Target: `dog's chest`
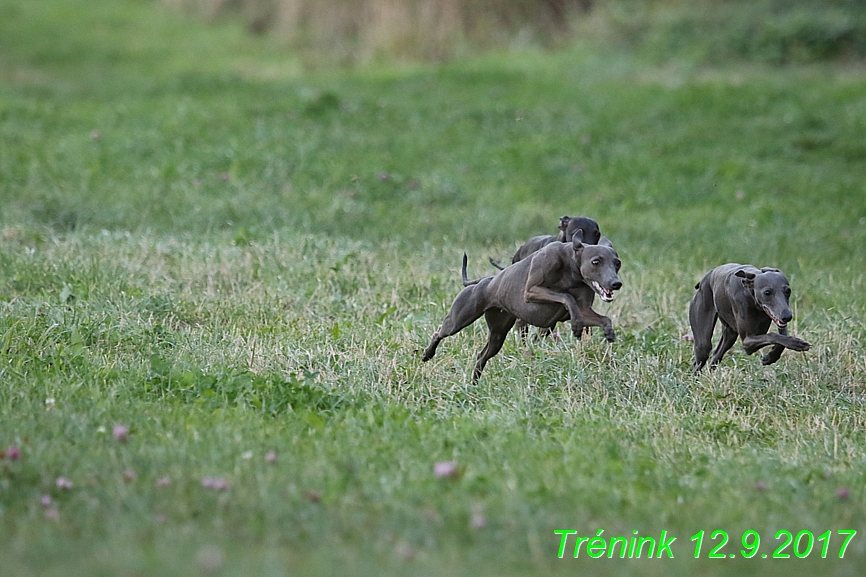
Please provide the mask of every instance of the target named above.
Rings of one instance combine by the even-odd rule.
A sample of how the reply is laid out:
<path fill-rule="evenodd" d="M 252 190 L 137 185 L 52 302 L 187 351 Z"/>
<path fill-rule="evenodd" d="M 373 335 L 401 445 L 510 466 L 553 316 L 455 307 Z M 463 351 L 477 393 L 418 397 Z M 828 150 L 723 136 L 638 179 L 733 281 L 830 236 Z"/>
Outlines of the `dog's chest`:
<path fill-rule="evenodd" d="M 551 274 L 545 275 L 543 286 L 552 290 L 559 292 L 566 292 L 578 285 L 583 284 L 583 278 L 578 271 L 574 271 L 567 267 L 557 270 Z"/>

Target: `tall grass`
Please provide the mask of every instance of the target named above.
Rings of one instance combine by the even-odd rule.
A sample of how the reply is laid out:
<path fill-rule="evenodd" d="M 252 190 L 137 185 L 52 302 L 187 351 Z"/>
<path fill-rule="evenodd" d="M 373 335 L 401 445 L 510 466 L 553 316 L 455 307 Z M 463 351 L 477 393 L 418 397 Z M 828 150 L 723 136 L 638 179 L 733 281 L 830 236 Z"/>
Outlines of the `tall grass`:
<path fill-rule="evenodd" d="M 439 60 L 452 57 L 468 46 L 502 45 L 513 42 L 547 43 L 569 30 L 569 19 L 574 12 L 588 10 L 594 0 L 325 0 L 164 0 L 170 4 L 211 19 L 227 13 L 238 13 L 246 20 L 251 31 L 257 33 L 270 31 L 281 36 L 291 45 L 345 61 L 367 61 L 380 56 L 405 56 Z"/>

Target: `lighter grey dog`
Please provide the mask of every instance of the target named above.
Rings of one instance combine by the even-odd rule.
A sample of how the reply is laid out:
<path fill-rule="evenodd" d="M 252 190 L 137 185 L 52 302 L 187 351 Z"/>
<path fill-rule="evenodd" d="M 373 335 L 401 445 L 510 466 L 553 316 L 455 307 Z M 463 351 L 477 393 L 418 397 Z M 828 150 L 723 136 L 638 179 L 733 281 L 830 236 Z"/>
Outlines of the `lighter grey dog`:
<path fill-rule="evenodd" d="M 470 282 L 466 277 L 466 255 L 463 261 L 463 280 L 466 287 L 456 297 L 448 314 L 423 353 L 422 361 L 428 361 L 433 357 L 441 340 L 455 334 L 484 316 L 489 330 L 488 341 L 478 356 L 472 379 L 477 380 L 488 360 L 499 352 L 508 333 L 518 319 L 535 326 L 547 328 L 570 318 L 574 335 L 579 339 L 585 326 L 601 326 L 605 337 L 610 343 L 616 339 L 610 319 L 593 311 L 591 307 L 596 293 L 603 301 L 610 302 L 622 284 L 618 276 L 621 263 L 609 240 L 603 237 L 597 245 L 586 245 L 581 242 L 581 234 L 576 234 L 570 243 L 551 243 L 527 258 L 507 267 L 497 274 Z"/>
<path fill-rule="evenodd" d="M 555 242 L 572 242 L 575 235 L 580 235 L 580 239 L 583 244 L 595 245 L 599 242 L 601 235 L 598 224 L 594 219 L 587 217 L 573 217 L 565 215 L 560 218 L 558 235 L 543 235 L 530 238 L 517 250 L 512 259 L 513 264 L 525 259 L 545 246 Z M 524 339 L 528 334 L 528 324 L 519 318 L 515 325 Z M 539 329 L 537 336 L 541 337 L 549 335 L 552 331 L 552 327 Z M 501 270 L 505 269 L 499 263 L 490 258 L 490 264 Z"/>
<path fill-rule="evenodd" d="M 780 270 L 773 268 L 757 268 L 753 266 L 730 263 L 718 267 L 708 272 L 695 287 L 697 291 L 690 304 L 689 318 L 694 340 L 694 371 L 701 371 L 710 355 L 711 341 L 716 320 L 722 320 L 722 335 L 710 360 L 710 369 L 715 368 L 737 339 L 741 338 L 745 352 L 750 355 L 769 344 L 773 348 L 762 357 L 762 364 L 767 365 L 777 362 L 785 348 L 797 351 L 808 351 L 811 345 L 804 340 L 787 335 L 787 325 L 793 317 L 789 304 L 791 292 L 788 280 Z M 778 327 L 778 334 L 767 334 L 772 322 Z"/>

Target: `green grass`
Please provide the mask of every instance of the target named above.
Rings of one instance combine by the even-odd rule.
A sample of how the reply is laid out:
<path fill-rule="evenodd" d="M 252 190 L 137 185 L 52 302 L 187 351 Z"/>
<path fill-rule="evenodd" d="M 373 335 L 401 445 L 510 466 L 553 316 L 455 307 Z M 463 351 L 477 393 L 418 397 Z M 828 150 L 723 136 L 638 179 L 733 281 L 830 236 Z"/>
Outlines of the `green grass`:
<path fill-rule="evenodd" d="M 647 65 L 633 53 L 595 51 L 582 45 L 558 54 L 505 53 L 439 66 L 305 73 L 294 58 L 229 23 L 207 28 L 142 1 L 3 2 L 0 11 L 0 448 L 21 447 L 21 460 L 0 459 L 0 572 L 4 575 L 264 575 L 315 574 L 523 575 L 860 574 L 866 540 L 859 532 L 840 561 L 835 535 L 827 559 L 714 560 L 693 558 L 693 534 L 723 528 L 733 539 L 723 552 L 739 554 L 744 530 L 760 531 L 763 551 L 773 554 L 776 531 L 866 529 L 864 287 L 866 260 L 866 75 L 859 65 Z M 467 250 L 473 277 L 491 272 L 486 257 L 506 258 L 529 235 L 553 232 L 561 214 L 593 215 L 621 253 L 624 287 L 614 304 L 595 307 L 613 318 L 619 339 L 610 346 L 597 333 L 576 345 L 572 338 L 524 343 L 512 336 L 476 385 L 468 377 L 486 333 L 482 323 L 442 343 L 435 359 L 423 365 L 417 357 L 458 292 L 460 252 Z M 714 374 L 691 375 L 686 309 L 694 284 L 708 268 L 729 261 L 778 266 L 791 278 L 796 313 L 792 333 L 813 342 L 812 350 L 764 368 L 737 345 Z M 557 560 L 558 528 L 593 535 L 603 527 L 605 536 L 674 533 L 674 560 Z M 455 460 L 459 476 L 436 479 L 434 462 Z M 228 480 L 225 492 L 202 487 L 205 476 Z M 128 443 L 114 441 L 115 424 L 130 426 Z M 71 490 L 55 486 L 60 475 L 74 482 Z"/>

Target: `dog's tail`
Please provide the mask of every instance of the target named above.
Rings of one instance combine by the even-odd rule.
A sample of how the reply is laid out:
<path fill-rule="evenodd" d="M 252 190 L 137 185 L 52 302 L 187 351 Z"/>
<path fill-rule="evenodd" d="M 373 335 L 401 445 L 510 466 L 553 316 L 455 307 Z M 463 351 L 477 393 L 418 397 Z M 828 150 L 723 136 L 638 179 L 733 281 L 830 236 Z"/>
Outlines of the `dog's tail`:
<path fill-rule="evenodd" d="M 462 280 L 464 287 L 474 285 L 478 283 L 480 279 L 474 280 L 469 280 L 467 274 L 467 270 L 468 258 L 465 251 L 463 255 L 462 268 Z"/>
<path fill-rule="evenodd" d="M 500 270 L 504 270 L 505 267 L 504 267 L 498 262 L 492 259 L 492 257 L 489 257 L 489 261 L 491 265 Z"/>

